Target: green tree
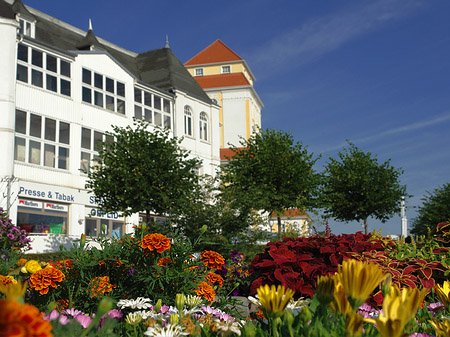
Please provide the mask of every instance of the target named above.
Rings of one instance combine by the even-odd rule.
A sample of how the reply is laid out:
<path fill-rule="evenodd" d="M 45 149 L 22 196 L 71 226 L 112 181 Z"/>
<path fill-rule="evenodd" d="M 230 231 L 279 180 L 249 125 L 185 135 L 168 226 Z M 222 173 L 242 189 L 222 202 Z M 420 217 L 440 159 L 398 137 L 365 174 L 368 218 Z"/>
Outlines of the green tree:
<path fill-rule="evenodd" d="M 147 223 L 150 213 L 161 215 L 176 213 L 183 209 L 198 184 L 198 177 L 195 170 L 201 162 L 197 159 L 188 159 L 190 152 L 179 147 L 181 140 L 170 136 L 168 130 L 156 129 L 152 131 L 148 131 L 149 124 L 142 121 L 135 121 L 133 126 L 120 127 L 115 125 L 112 132 L 106 132 L 107 136 L 114 137 L 115 141 L 107 141 L 96 145 L 99 152 L 98 163 L 88 174 L 88 180 L 85 186 L 94 193 L 96 203 L 104 212 L 122 212 L 125 216 L 139 212 L 145 212 Z"/>
<path fill-rule="evenodd" d="M 339 159 L 330 158 L 325 167 L 324 178 L 321 195 L 322 206 L 326 217 L 331 217 L 340 221 L 363 221 L 365 234 L 368 233 L 367 218 L 372 217 L 384 222 L 394 214 L 400 211 L 401 197 L 406 195 L 406 186 L 400 185 L 399 178 L 403 171 L 392 167 L 389 160 L 381 164 L 370 152 L 365 153 L 350 142 L 349 147 L 338 153 Z"/>
<path fill-rule="evenodd" d="M 319 175 L 314 172 L 313 167 L 317 159 L 313 159 L 313 155 L 308 153 L 307 148 L 295 142 L 292 135 L 281 131 L 266 129 L 254 134 L 247 140 L 242 139 L 240 143 L 241 147 L 231 146 L 234 154 L 226 166 L 222 168 L 223 194 L 224 199 L 231 203 L 238 203 L 249 209 L 273 212 L 280 216 L 287 208 L 297 208 L 306 209 L 314 205 L 316 192 L 319 181 Z M 281 219 L 278 215 L 278 233 L 281 237 Z"/>
<path fill-rule="evenodd" d="M 434 233 L 438 224 L 442 222 L 450 221 L 450 183 L 446 183 L 441 187 L 436 189 L 432 192 L 427 192 L 427 195 L 422 198 L 423 203 L 421 207 L 419 207 L 417 216 L 413 221 L 413 227 L 411 231 L 412 234 L 425 235 L 429 232 Z"/>

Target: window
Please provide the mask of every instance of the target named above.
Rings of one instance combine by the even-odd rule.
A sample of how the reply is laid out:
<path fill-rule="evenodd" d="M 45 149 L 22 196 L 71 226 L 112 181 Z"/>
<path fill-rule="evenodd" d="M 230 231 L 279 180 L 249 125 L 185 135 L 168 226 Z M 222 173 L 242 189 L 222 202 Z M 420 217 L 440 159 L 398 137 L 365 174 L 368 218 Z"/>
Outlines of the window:
<path fill-rule="evenodd" d="M 69 170 L 69 151 L 70 125 L 64 122 L 19 110 L 16 110 L 15 129 L 16 134 L 15 138 L 14 153 L 14 160 L 48 167 Z"/>
<path fill-rule="evenodd" d="M 192 110 L 190 107 L 186 105 L 184 108 L 184 133 L 187 135 L 191 136 L 193 135 L 192 128 Z"/>
<path fill-rule="evenodd" d="M 84 68 L 82 70 L 82 101 L 105 109 L 123 114 L 125 114 L 125 84 L 116 80 Z"/>
<path fill-rule="evenodd" d="M 112 237 L 119 238 L 123 236 L 124 232 L 124 222 L 121 220 L 110 220 L 102 218 L 95 218 L 89 217 L 85 219 L 85 235 L 92 237 L 97 237 L 103 230 L 103 234 L 108 237 Z M 105 216 L 111 215 L 108 212 L 108 215 L 105 214 Z"/>
<path fill-rule="evenodd" d="M 137 119 L 144 120 L 147 122 L 156 126 L 163 127 L 171 130 L 172 126 L 171 105 L 170 100 L 164 98 L 157 95 L 144 90 L 138 88 L 134 88 L 134 102 L 135 100 L 134 117 Z"/>
<path fill-rule="evenodd" d="M 50 233 L 55 234 L 67 234 L 68 220 L 68 213 L 69 205 L 56 203 L 45 201 L 40 201 L 28 199 L 18 199 L 17 226 L 22 230 L 24 230 L 28 233 L 33 233 L 46 234 Z"/>
<path fill-rule="evenodd" d="M 80 170 L 84 173 L 89 173 L 91 168 L 95 167 L 98 163 L 99 158 L 98 154 L 98 150 L 101 149 L 102 142 L 108 142 L 113 141 L 113 136 L 106 135 L 101 132 L 87 128 L 82 127 L 81 138 L 81 149 Z"/>
<path fill-rule="evenodd" d="M 225 65 L 227 66 L 222 66 L 221 69 L 222 74 L 227 74 L 231 73 L 231 66 L 229 65 Z"/>
<path fill-rule="evenodd" d="M 18 59 L 16 79 L 21 82 L 27 83 L 47 90 L 67 96 L 71 96 L 71 78 L 70 63 L 60 58 L 48 53 L 32 48 L 19 42 L 17 58 Z"/>
<path fill-rule="evenodd" d="M 194 75 L 197 76 L 203 76 L 204 74 L 203 68 L 196 68 L 194 71 Z"/>
<path fill-rule="evenodd" d="M 19 33 L 26 36 L 33 37 L 34 37 L 34 27 L 33 23 L 22 18 L 19 18 Z"/>
<path fill-rule="evenodd" d="M 201 140 L 208 141 L 208 118 L 206 113 L 205 112 L 201 112 L 199 118 L 199 122 L 200 138 Z"/>

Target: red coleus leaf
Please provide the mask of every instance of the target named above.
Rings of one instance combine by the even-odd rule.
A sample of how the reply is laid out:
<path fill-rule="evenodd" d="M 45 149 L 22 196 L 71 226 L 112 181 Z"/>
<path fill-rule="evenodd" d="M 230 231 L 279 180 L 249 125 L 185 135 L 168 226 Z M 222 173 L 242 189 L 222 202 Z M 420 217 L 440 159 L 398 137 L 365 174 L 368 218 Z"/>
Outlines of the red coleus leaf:
<path fill-rule="evenodd" d="M 419 277 L 419 281 L 420 280 L 422 285 L 424 288 L 428 288 L 430 289 L 435 287 L 435 280 L 432 278 L 427 279 L 423 279 Z"/>
<path fill-rule="evenodd" d="M 432 269 L 430 268 L 422 268 L 424 269 L 420 269 L 420 270 L 426 279 L 430 279 L 432 275 Z"/>

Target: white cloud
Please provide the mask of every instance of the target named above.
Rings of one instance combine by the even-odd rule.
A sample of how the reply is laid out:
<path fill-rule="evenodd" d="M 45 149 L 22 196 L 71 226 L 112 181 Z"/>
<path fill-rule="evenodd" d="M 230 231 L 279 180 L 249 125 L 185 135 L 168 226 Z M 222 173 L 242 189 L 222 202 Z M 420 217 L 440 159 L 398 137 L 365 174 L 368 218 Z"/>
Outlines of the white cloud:
<path fill-rule="evenodd" d="M 255 69 L 262 69 L 274 71 L 279 71 L 285 68 L 292 69 L 294 63 L 297 67 L 313 61 L 325 54 L 337 49 L 346 43 L 382 27 L 392 21 L 397 20 L 408 15 L 420 6 L 420 2 L 415 0 L 380 0 L 376 1 L 365 1 L 342 11 L 308 21 L 298 28 L 275 37 L 246 57 Z"/>

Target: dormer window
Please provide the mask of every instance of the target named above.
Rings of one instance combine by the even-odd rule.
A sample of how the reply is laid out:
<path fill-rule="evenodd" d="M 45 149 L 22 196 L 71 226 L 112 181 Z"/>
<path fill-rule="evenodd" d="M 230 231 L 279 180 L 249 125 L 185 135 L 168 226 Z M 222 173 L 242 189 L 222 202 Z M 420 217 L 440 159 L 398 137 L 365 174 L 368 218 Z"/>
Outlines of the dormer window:
<path fill-rule="evenodd" d="M 222 74 L 227 74 L 231 73 L 231 66 L 229 65 L 224 65 L 226 66 L 222 66 L 221 69 Z"/>
<path fill-rule="evenodd" d="M 19 23 L 19 33 L 25 36 L 32 37 L 34 37 L 34 27 L 33 23 L 22 18 L 20 18 L 18 19 Z"/>
<path fill-rule="evenodd" d="M 204 75 L 203 68 L 196 68 L 194 71 L 195 76 L 202 76 Z"/>

